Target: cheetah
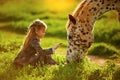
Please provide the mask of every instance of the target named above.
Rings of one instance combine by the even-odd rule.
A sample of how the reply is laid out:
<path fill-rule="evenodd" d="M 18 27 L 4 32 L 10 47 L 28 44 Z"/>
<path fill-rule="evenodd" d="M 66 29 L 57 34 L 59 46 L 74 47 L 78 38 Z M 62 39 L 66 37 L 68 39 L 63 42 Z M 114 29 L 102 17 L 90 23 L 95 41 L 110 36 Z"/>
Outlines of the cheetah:
<path fill-rule="evenodd" d="M 80 60 L 84 58 L 86 55 L 88 51 L 88 49 L 92 44 L 94 41 L 94 36 L 92 32 L 95 21 L 99 18 L 102 14 L 111 10 L 115 10 L 118 11 L 118 15 L 119 15 L 118 19 L 120 22 L 120 0 L 82 0 L 82 1 L 75 10 L 72 15 L 70 13 L 69 15 L 69 19 L 67 25 L 67 36 L 68 44 L 66 58 L 67 63 L 72 62 L 80 62 Z"/>

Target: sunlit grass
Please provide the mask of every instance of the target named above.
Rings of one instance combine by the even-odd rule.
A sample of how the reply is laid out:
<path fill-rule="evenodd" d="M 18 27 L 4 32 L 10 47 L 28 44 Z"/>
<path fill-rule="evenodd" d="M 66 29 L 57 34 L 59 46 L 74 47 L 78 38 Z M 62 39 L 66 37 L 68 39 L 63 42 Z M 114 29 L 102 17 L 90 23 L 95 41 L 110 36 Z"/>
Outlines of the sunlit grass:
<path fill-rule="evenodd" d="M 5 5 L 0 5 L 0 28 L 0 40 L 0 80 L 119 80 L 120 78 L 120 68 L 116 67 L 115 64 L 107 64 L 106 66 L 102 66 L 102 67 L 89 61 L 85 58 L 85 60 L 83 60 L 83 62 L 75 64 L 74 63 L 65 65 L 64 64 L 66 61 L 66 51 L 67 47 L 66 32 L 65 27 L 68 17 L 68 13 L 72 12 L 77 4 L 78 4 L 80 0 L 20 0 L 18 4 L 18 0 L 7 0 L 4 2 L 8 1 L 10 2 L 3 4 Z M 55 54 L 51 56 L 59 63 L 61 63 L 59 65 L 51 66 L 48 65 L 43 67 L 38 66 L 37 68 L 34 68 L 30 66 L 25 66 L 24 68 L 20 69 L 15 69 L 15 67 L 11 65 L 14 59 L 17 55 L 22 44 L 29 24 L 36 18 L 38 18 L 44 21 L 48 25 L 48 29 L 45 36 L 42 40 L 41 42 L 41 46 L 43 49 L 52 47 L 56 44 L 60 42 L 61 43 L 63 43 L 61 47 L 57 49 L 55 53 Z M 95 42 L 99 43 L 94 44 L 97 46 L 92 46 L 94 52 L 90 54 L 92 54 L 96 51 L 97 52 L 102 53 L 103 57 L 110 52 L 113 52 L 119 50 L 120 36 L 119 38 L 120 34 L 119 24 L 117 21 L 112 19 L 116 18 L 117 20 L 117 16 L 112 13 L 108 14 L 106 14 L 110 16 L 110 18 L 106 19 L 106 15 L 96 22 L 94 31 L 95 37 Z M 99 42 L 105 42 L 105 45 L 103 45 L 102 44 L 103 49 L 100 49 L 100 45 L 101 45 Z M 111 44 L 111 46 L 107 45 L 106 42 L 110 44 Z M 112 45 L 114 42 L 116 46 Z M 105 38 L 104 35 L 108 35 Z M 118 50 L 116 47 L 118 44 Z M 107 56 L 110 57 L 109 55 Z"/>
<path fill-rule="evenodd" d="M 44 5 L 47 5 L 48 10 L 60 12 L 61 11 L 63 11 L 71 9 L 71 7 L 75 5 L 76 3 L 76 1 L 74 0 L 44 0 Z"/>

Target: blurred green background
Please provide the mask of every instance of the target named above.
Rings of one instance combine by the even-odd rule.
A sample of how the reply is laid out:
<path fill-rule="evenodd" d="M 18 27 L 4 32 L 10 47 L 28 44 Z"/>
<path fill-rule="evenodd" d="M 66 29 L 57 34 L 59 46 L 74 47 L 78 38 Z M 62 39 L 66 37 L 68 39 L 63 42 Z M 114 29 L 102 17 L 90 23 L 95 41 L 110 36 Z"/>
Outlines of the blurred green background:
<path fill-rule="evenodd" d="M 62 47 L 57 50 L 56 53 L 58 53 L 66 55 L 67 42 L 66 37 L 66 25 L 68 18 L 68 14 L 71 14 L 80 1 L 80 0 L 36 0 L 25 0 L 27 1 L 22 0 L 16 1 L 18 0 L 1 0 L 0 3 L 0 40 L 1 38 L 0 45 L 0 52 L 2 53 L 7 52 L 12 50 L 13 51 L 17 49 L 21 46 L 28 29 L 30 23 L 36 19 L 38 19 L 38 18 L 42 20 L 47 24 L 48 28 L 45 38 L 42 41 L 42 47 L 44 48 L 51 47 L 57 43 L 61 42 L 63 43 Z M 110 57 L 116 58 L 120 56 L 120 50 L 119 52 L 120 46 L 120 24 L 118 20 L 118 16 L 116 11 L 110 11 L 102 15 L 96 22 L 94 26 L 94 31 L 95 42 L 89 50 L 89 54 L 90 54 L 98 55 L 103 57 L 112 58 Z"/>
<path fill-rule="evenodd" d="M 90 80 L 95 80 L 96 76 L 98 80 L 106 80 L 103 78 L 107 77 L 107 80 L 111 80 L 109 76 L 110 76 L 114 73 L 116 73 L 112 76 L 115 77 L 115 80 L 119 79 L 120 69 L 117 70 L 116 67 L 114 70 L 114 65 L 102 68 L 101 70 L 100 67 L 94 65 L 87 62 L 86 61 L 82 63 L 77 67 L 74 65 L 63 66 L 51 67 L 49 69 L 49 66 L 41 69 L 41 68 L 34 69 L 32 73 L 30 67 L 25 67 L 24 69 L 20 70 L 14 70 L 14 68 L 10 66 L 12 62 L 18 53 L 21 45 L 22 45 L 25 36 L 30 23 L 36 19 L 38 19 L 38 18 L 42 20 L 47 24 L 48 28 L 47 33 L 46 31 L 46 36 L 42 39 L 41 44 L 42 47 L 45 48 L 51 47 L 57 43 L 62 42 L 63 44 L 58 50 L 57 48 L 56 54 L 52 57 L 61 64 L 65 62 L 65 58 L 67 46 L 66 31 L 66 25 L 68 18 L 68 14 L 71 14 L 80 1 L 81 0 L 0 0 L 0 80 L 29 80 L 27 79 L 36 80 L 44 80 L 42 79 L 49 80 L 50 78 L 54 78 L 51 80 L 64 80 L 68 79 L 69 80 L 73 80 L 75 77 L 75 80 L 87 80 L 84 78 L 86 78 L 90 77 Z M 90 47 L 89 52 L 88 54 L 106 58 L 108 59 L 108 58 L 114 61 L 114 60 L 120 63 L 120 23 L 118 20 L 118 15 L 116 11 L 109 11 L 101 16 L 95 23 L 94 27 L 94 31 L 95 43 Z M 111 72 L 111 73 L 107 72 L 110 68 Z M 84 76 L 80 74 L 85 73 Z M 88 73 L 86 75 L 86 72 L 90 72 Z M 71 70 L 71 72 L 68 71 Z M 91 72 L 94 71 L 96 72 Z M 62 73 L 63 75 L 60 74 Z M 75 74 L 78 73 L 77 75 Z M 69 75 L 72 74 L 71 76 Z M 57 75 L 59 76 L 54 76 Z"/>
<path fill-rule="evenodd" d="M 0 72 L 2 75 L 0 77 L 4 78 L 2 80 L 6 79 L 4 74 L 6 70 L 9 67 L 5 68 L 7 63 L 9 65 L 11 64 L 16 55 L 17 55 L 21 45 L 22 45 L 23 41 L 30 23 L 34 20 L 39 18 L 40 19 L 44 21 L 47 24 L 48 28 L 45 38 L 44 37 L 41 43 L 42 47 L 45 48 L 51 47 L 57 43 L 61 42 L 64 44 L 56 51 L 56 55 L 54 55 L 53 56 L 56 60 L 60 62 L 60 63 L 65 61 L 66 50 L 67 48 L 66 29 L 66 25 L 68 18 L 68 14 L 72 13 L 80 1 L 81 0 L 18 0 L 0 0 L 0 56 Z M 109 11 L 101 16 L 96 22 L 94 26 L 94 31 L 95 42 L 91 47 L 89 50 L 89 55 L 94 55 L 102 57 L 111 59 L 120 62 L 120 23 L 118 20 L 118 16 L 116 11 Z M 8 74 L 6 78 L 10 78 Z M 8 73 L 14 73 L 12 71 Z M 57 54 L 58 55 L 57 58 L 56 57 Z"/>

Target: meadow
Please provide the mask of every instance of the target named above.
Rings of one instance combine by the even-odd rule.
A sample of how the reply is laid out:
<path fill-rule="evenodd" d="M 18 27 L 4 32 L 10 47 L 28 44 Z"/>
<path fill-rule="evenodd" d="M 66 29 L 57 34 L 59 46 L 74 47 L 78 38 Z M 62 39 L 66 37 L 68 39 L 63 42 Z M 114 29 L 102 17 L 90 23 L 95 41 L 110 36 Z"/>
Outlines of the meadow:
<path fill-rule="evenodd" d="M 111 60 L 109 61 L 108 61 L 103 65 L 96 64 L 90 61 L 89 61 L 87 57 L 80 62 L 82 63 L 75 63 L 65 64 L 66 58 L 67 41 L 66 36 L 66 25 L 68 18 L 68 14 L 72 13 L 72 12 L 81 0 L 29 0 L 23 1 L 25 0 L 20 0 L 19 2 L 16 0 L 1 0 L 0 3 L 0 56 L 0 80 L 120 80 L 120 66 L 116 65 L 116 63 L 120 63 L 120 22 L 119 22 L 117 17 L 118 17 L 117 13 L 115 11 L 111 11 L 104 14 L 97 20 L 94 26 L 94 31 L 95 43 L 90 47 L 88 55 L 92 55 L 101 57 L 107 59 Z M 27 31 L 29 25 L 33 20 L 38 19 L 38 18 L 42 20 L 48 25 L 48 29 L 46 33 L 45 38 L 42 39 L 41 46 L 44 48 L 48 48 L 53 46 L 57 43 L 62 42 L 62 46 L 58 49 L 52 57 L 60 64 L 58 65 L 51 66 L 49 65 L 45 65 L 44 67 L 40 67 L 39 65 L 35 68 L 29 65 L 22 68 L 16 68 L 12 63 L 14 59 L 17 55 L 22 44 Z"/>

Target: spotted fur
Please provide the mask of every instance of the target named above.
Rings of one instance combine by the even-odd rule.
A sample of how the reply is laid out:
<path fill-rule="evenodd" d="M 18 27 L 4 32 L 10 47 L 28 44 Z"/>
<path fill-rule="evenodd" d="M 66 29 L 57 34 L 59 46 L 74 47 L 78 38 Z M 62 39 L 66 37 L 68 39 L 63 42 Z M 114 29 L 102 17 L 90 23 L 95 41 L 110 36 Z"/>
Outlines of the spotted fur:
<path fill-rule="evenodd" d="M 78 62 L 87 54 L 88 50 L 88 49 L 92 44 L 94 41 L 94 36 L 92 32 L 94 23 L 96 20 L 97 19 L 104 13 L 111 10 L 115 10 L 119 12 L 118 13 L 119 17 L 118 18 L 120 22 L 120 0 L 83 0 L 78 6 L 74 12 L 73 11 L 73 15 L 69 15 L 69 20 L 67 24 L 67 33 L 68 45 L 67 54 L 66 56 L 67 62 L 75 61 L 79 61 Z"/>

